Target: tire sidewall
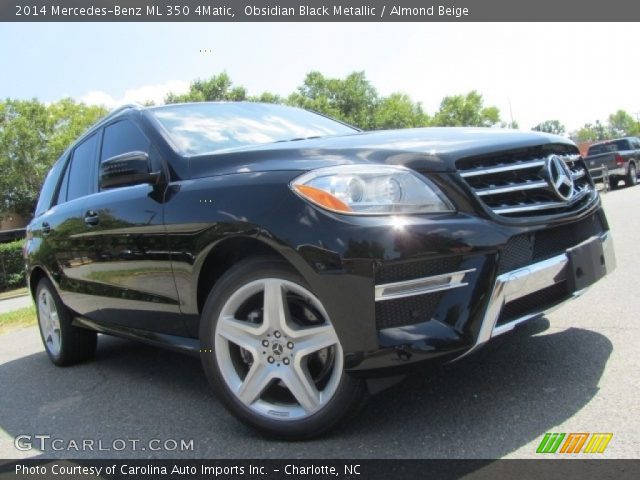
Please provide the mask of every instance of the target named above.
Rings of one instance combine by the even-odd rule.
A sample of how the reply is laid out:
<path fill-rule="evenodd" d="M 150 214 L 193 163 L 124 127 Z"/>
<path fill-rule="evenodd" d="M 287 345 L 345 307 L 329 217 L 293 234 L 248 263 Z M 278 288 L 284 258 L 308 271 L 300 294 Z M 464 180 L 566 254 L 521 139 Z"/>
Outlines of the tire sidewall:
<path fill-rule="evenodd" d="M 72 325 L 72 314 L 64 304 L 53 284 L 49 278 L 43 278 L 39 281 L 36 291 L 35 301 L 38 318 L 38 327 L 45 350 L 52 363 L 58 366 L 67 366 L 79 363 L 94 357 L 97 345 L 97 332 Z M 40 295 L 45 288 L 48 291 L 55 305 L 57 311 L 60 327 L 60 348 L 58 354 L 53 354 L 49 349 L 45 341 L 40 322 L 39 301 Z"/>
<path fill-rule="evenodd" d="M 251 281 L 267 278 L 277 278 L 294 282 L 311 291 L 300 275 L 294 272 L 283 262 L 271 259 L 261 259 L 241 262 L 220 278 L 210 293 L 203 309 L 200 324 L 201 358 L 204 370 L 208 380 L 226 407 L 238 418 L 245 423 L 271 435 L 287 438 L 308 438 L 318 435 L 332 427 L 343 418 L 364 394 L 364 389 L 361 381 L 353 378 L 343 371 L 339 384 L 333 398 L 317 412 L 302 419 L 286 421 L 273 420 L 257 413 L 239 401 L 229 388 L 220 371 L 214 350 L 215 344 L 215 330 L 222 307 L 231 294 L 243 285 Z"/>

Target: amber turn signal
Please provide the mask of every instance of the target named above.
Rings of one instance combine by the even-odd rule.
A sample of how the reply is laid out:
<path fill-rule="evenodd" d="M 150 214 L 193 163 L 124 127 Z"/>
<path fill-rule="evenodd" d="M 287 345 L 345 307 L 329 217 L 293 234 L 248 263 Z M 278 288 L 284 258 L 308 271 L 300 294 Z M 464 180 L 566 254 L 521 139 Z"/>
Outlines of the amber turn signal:
<path fill-rule="evenodd" d="M 299 194 L 316 204 L 330 210 L 341 212 L 352 212 L 352 209 L 345 203 L 336 197 L 325 191 L 311 186 L 298 184 L 293 186 Z"/>

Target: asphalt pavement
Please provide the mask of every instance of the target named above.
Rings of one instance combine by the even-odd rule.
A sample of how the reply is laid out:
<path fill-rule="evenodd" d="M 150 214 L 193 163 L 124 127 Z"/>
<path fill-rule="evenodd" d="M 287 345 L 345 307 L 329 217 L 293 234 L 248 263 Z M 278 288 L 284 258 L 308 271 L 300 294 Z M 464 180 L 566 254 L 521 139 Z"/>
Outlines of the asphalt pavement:
<path fill-rule="evenodd" d="M 207 385 L 198 359 L 122 340 L 101 336 L 95 361 L 63 369 L 52 366 L 43 350 L 35 326 L 0 336 L 0 459 L 42 455 L 46 457 L 251 458 L 532 458 L 545 432 L 611 432 L 613 437 L 601 458 L 636 458 L 640 457 L 640 371 L 637 364 L 640 345 L 638 278 L 640 226 L 636 205 L 640 205 L 640 187 L 608 192 L 603 198 L 614 237 L 618 269 L 580 297 L 544 318 L 494 340 L 478 353 L 435 371 L 414 376 L 370 399 L 358 416 L 334 433 L 306 442 L 283 442 L 261 437 L 228 415 Z M 49 443 L 43 450 L 20 451 L 14 447 L 14 437 L 21 435 L 51 435 L 64 450 L 54 450 Z M 94 440 L 94 450 L 67 448 L 84 440 Z M 190 450 L 182 452 L 178 446 L 182 439 Z"/>

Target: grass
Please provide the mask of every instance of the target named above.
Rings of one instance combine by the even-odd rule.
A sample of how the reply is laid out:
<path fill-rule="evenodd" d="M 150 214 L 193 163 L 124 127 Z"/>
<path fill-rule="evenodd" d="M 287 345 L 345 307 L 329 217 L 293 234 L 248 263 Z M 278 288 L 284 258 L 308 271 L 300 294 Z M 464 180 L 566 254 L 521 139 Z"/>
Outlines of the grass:
<path fill-rule="evenodd" d="M 28 307 L 0 314 L 0 335 L 10 331 L 34 325 L 37 324 L 35 307 L 33 306 Z"/>
<path fill-rule="evenodd" d="M 8 298 L 12 298 L 18 296 L 25 295 L 28 293 L 28 289 L 26 287 L 22 287 L 17 289 L 0 292 L 0 300 Z"/>

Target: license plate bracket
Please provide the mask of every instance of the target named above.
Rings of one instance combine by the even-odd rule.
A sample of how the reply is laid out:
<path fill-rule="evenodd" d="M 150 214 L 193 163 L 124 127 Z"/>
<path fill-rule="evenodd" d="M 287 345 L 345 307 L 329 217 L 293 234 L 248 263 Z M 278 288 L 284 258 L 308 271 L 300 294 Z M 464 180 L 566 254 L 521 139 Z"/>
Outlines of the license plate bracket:
<path fill-rule="evenodd" d="M 602 241 L 598 236 L 591 239 L 567 250 L 568 259 L 569 259 L 567 275 L 567 280 L 569 291 L 572 292 L 578 291 L 588 287 L 606 275 L 607 271 L 605 260 L 605 254 Z"/>

